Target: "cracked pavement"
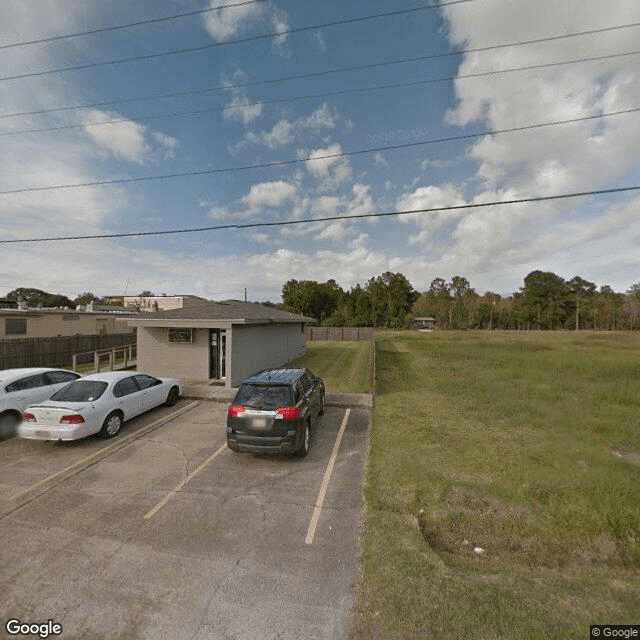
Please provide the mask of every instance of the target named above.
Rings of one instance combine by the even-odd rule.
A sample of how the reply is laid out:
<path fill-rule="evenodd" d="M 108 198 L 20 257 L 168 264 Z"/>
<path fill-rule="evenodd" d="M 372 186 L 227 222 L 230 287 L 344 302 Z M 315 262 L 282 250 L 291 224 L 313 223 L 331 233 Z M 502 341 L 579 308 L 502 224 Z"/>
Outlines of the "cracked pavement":
<path fill-rule="evenodd" d="M 12 497 L 50 475 L 114 442 L 91 438 L 74 443 L 59 444 L 15 439 L 0 444 L 0 533 L 0 623 L 15 617 L 28 623 L 57 622 L 63 625 L 62 639 L 150 639 L 185 640 L 234 639 L 305 640 L 346 638 L 356 579 L 357 537 L 362 508 L 362 481 L 370 424 L 369 410 L 352 408 L 312 545 L 305 544 L 305 535 L 345 409 L 330 406 L 313 428 L 310 452 L 306 458 L 243 454 L 223 450 L 149 520 L 143 517 L 225 441 L 226 404 L 205 402 L 41 492 L 16 508 Z M 172 410 L 160 409 L 126 423 L 121 435 L 133 434 Z"/>

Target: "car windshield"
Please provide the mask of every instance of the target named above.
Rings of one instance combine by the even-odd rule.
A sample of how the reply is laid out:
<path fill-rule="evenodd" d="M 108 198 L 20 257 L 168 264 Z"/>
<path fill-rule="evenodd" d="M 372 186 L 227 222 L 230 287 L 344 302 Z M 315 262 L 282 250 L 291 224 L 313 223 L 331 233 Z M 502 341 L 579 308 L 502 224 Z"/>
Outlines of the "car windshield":
<path fill-rule="evenodd" d="M 288 386 L 271 386 L 252 384 L 242 384 L 232 404 L 241 405 L 250 408 L 265 410 L 272 410 L 286 406 L 292 406 L 294 404 L 292 389 Z"/>
<path fill-rule="evenodd" d="M 109 384 L 103 381 L 89 380 L 76 380 L 67 385 L 54 394 L 51 398 L 52 401 L 73 402 L 89 402 L 97 399 L 103 394 Z"/>

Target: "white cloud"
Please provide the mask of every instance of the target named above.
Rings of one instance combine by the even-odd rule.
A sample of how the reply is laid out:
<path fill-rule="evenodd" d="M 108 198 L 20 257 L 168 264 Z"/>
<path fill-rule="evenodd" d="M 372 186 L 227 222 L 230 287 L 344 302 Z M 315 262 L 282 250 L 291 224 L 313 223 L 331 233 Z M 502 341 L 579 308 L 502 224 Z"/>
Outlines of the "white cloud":
<path fill-rule="evenodd" d="M 348 159 L 342 155 L 342 149 L 340 143 L 334 143 L 325 148 L 320 148 L 312 150 L 308 155 L 305 164 L 306 168 L 312 175 L 320 181 L 320 186 L 321 190 L 329 190 L 350 179 L 352 175 L 351 166 Z"/>
<path fill-rule="evenodd" d="M 122 120 L 122 117 L 115 113 L 96 109 L 92 109 L 85 114 L 84 121 L 85 125 L 83 129 L 89 138 L 101 147 L 115 155 L 126 160 L 140 164 L 144 162 L 151 148 L 146 139 L 146 128 L 138 123 L 127 120 L 115 123 L 90 125 L 91 123 L 112 120 Z"/>
<path fill-rule="evenodd" d="M 327 49 L 323 34 L 321 30 L 313 31 L 311 38 L 312 38 L 312 42 L 316 45 L 320 52 L 324 53 Z"/>
<path fill-rule="evenodd" d="M 225 120 L 233 120 L 238 121 L 247 126 L 262 115 L 262 104 L 251 100 L 245 87 L 237 86 L 247 82 L 248 78 L 247 74 L 240 68 L 236 68 L 233 74 L 222 77 L 222 83 L 231 94 L 231 99 L 229 103 L 223 111 L 223 116 Z"/>
<path fill-rule="evenodd" d="M 486 138 L 474 145 L 470 156 L 479 162 L 478 176 L 488 186 L 506 184 L 520 192 L 550 193 L 608 184 L 622 177 L 638 164 L 640 141 L 640 115 L 631 114 Z M 636 106 L 640 103 L 640 57 L 630 56 L 591 63 L 561 66 L 473 79 L 459 78 L 455 84 L 458 105 L 448 113 L 448 122 L 463 125 L 482 120 L 494 130 L 544 122 L 589 116 Z M 560 4 L 551 0 L 535 3 L 505 3 L 498 0 L 487 0 L 481 7 L 469 5 L 465 11 L 445 9 L 453 45 L 475 48 L 501 42 L 529 40 L 549 35 L 580 31 L 594 26 L 623 24 L 640 20 L 639 4 L 630 0 L 622 0 L 613 4 L 569 0 Z M 466 54 L 459 70 L 459 75 L 585 57 L 585 38 L 567 38 L 537 45 Z M 623 29 L 589 38 L 589 56 L 636 49 L 637 29 Z"/>
<path fill-rule="evenodd" d="M 241 198 L 241 202 L 248 206 L 250 214 L 261 210 L 264 206 L 271 207 L 278 207 L 295 200 L 297 194 L 295 185 L 284 181 L 272 181 L 252 185 L 248 194 Z"/>
<path fill-rule="evenodd" d="M 155 140 L 165 151 L 165 159 L 173 158 L 175 153 L 175 149 L 180 145 L 179 140 L 161 132 L 154 132 L 152 135 Z"/>
<path fill-rule="evenodd" d="M 401 211 L 407 211 L 464 205 L 466 202 L 462 194 L 457 187 L 451 184 L 436 186 L 421 187 L 410 193 L 406 193 L 399 197 L 396 203 L 396 210 Z M 448 211 L 444 212 L 424 213 L 412 213 L 400 216 L 399 220 L 404 223 L 414 223 L 420 230 L 419 234 L 409 237 L 410 244 L 422 244 L 430 242 L 432 235 L 446 224 L 459 217 L 460 213 L 456 211 Z"/>
<path fill-rule="evenodd" d="M 233 39 L 259 25 L 270 25 L 276 35 L 272 41 L 271 52 L 275 55 L 286 58 L 291 57 L 292 51 L 288 43 L 287 34 L 289 27 L 288 14 L 282 9 L 270 3 L 262 2 L 257 2 L 253 4 L 242 4 L 234 0 L 211 0 L 208 7 L 220 9 L 202 14 L 205 27 L 210 36 L 218 42 Z"/>
<path fill-rule="evenodd" d="M 340 117 L 336 110 L 331 108 L 327 104 L 323 104 L 307 116 L 303 116 L 291 121 L 284 119 L 279 120 L 270 130 L 259 132 L 248 131 L 240 144 L 244 147 L 247 143 L 264 145 L 271 149 L 277 149 L 292 144 L 296 139 L 309 134 L 318 135 L 324 130 L 335 129 L 340 121 Z"/>
<path fill-rule="evenodd" d="M 221 9 L 203 14 L 203 20 L 207 31 L 212 38 L 218 41 L 227 40 L 244 32 L 257 23 L 261 22 L 265 15 L 265 6 L 261 2 L 234 7 L 227 5 L 241 4 L 233 0 L 211 0 L 208 7 Z"/>
<path fill-rule="evenodd" d="M 382 153 L 378 152 L 376 152 L 373 156 L 374 163 L 379 166 L 387 166 L 388 164 Z"/>
<path fill-rule="evenodd" d="M 617 228 L 632 221 L 604 200 L 596 209 L 582 199 L 536 204 L 507 205 L 448 212 L 406 215 L 401 220 L 417 227 L 418 233 L 410 236 L 409 241 L 424 248 L 431 269 L 444 276 L 458 273 L 485 278 L 489 289 L 502 290 L 490 277 L 504 284 L 510 279 L 504 265 L 511 265 L 510 271 L 523 270 L 518 279 L 542 264 L 574 265 L 568 271 L 588 277 L 590 254 L 622 256 L 621 247 L 630 246 Z M 468 158 L 477 162 L 476 180 L 462 185 L 425 185 L 421 178 L 396 202 L 398 209 L 426 208 L 511 199 L 533 195 L 551 195 L 627 184 L 640 164 L 640 114 L 621 116 L 481 138 L 469 149 Z M 448 123 L 463 126 L 475 123 L 494 131 L 525 125 L 601 114 L 640 105 L 640 58 L 631 56 L 594 63 L 570 65 L 470 79 L 460 77 L 454 84 L 457 101 L 445 118 Z M 611 4 L 570 0 L 560 4 L 552 0 L 530 3 L 487 0 L 480 4 L 444 8 L 451 45 L 471 49 L 618 24 L 640 21 L 640 6 L 629 0 Z M 457 72 L 462 76 L 474 73 L 585 57 L 585 38 L 566 38 L 554 42 L 466 54 Z M 625 29 L 588 39 L 589 56 L 636 49 L 637 30 Z M 439 159 L 423 159 L 421 169 L 445 167 Z M 585 221 L 584 208 L 591 210 L 592 219 Z M 600 235 L 597 249 L 592 238 Z M 622 261 L 632 261 L 627 252 Z"/>
<path fill-rule="evenodd" d="M 290 58 L 293 52 L 287 41 L 287 32 L 289 29 L 288 17 L 285 11 L 274 6 L 272 16 L 272 23 L 274 30 L 274 32 L 278 34 L 273 40 L 271 49 L 272 53 L 284 58 Z"/>

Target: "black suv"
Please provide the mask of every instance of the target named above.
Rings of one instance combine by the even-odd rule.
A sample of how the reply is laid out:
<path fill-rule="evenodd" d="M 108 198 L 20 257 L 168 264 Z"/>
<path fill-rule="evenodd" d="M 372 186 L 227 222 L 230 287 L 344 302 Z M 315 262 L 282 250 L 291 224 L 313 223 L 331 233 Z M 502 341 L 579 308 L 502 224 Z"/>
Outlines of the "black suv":
<path fill-rule="evenodd" d="M 310 431 L 313 421 L 324 413 L 325 387 L 322 379 L 315 376 L 306 368 L 277 368 L 264 370 L 251 376 L 242 382 L 228 410 L 227 425 L 227 444 L 230 449 L 237 452 L 294 452 L 302 456 L 306 455 L 309 447 Z"/>

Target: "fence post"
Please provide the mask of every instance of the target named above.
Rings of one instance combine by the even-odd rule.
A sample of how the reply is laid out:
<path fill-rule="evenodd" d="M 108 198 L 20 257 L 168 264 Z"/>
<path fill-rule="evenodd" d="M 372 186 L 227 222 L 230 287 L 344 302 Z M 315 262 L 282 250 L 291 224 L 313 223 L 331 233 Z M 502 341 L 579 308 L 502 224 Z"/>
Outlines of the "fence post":
<path fill-rule="evenodd" d="M 94 367 L 95 369 L 99 374 L 100 370 L 100 362 L 99 353 L 96 349 L 96 351 L 94 351 Z"/>
<path fill-rule="evenodd" d="M 76 354 L 72 354 L 72 371 L 74 371 L 75 372 L 77 368 L 77 356 Z"/>
<path fill-rule="evenodd" d="M 109 352 L 109 363 L 110 371 L 113 371 L 115 366 L 115 359 L 116 361 L 115 354 L 115 348 L 111 348 L 113 349 Z"/>

